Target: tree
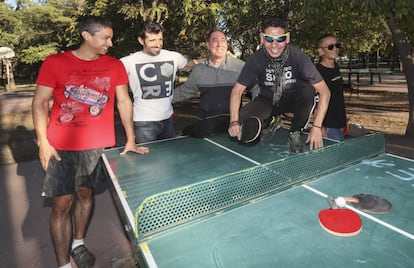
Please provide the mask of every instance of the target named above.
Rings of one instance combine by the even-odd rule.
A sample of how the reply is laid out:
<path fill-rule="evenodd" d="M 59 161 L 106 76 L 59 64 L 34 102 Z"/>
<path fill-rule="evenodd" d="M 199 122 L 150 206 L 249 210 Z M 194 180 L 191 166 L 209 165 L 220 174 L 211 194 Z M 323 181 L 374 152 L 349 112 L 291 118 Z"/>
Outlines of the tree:
<path fill-rule="evenodd" d="M 392 34 L 393 41 L 398 51 L 399 56 L 402 63 L 403 70 L 407 83 L 408 88 L 409 110 L 409 118 L 405 134 L 410 137 L 414 137 L 414 49 L 414 42 L 413 38 L 414 34 L 414 20 L 411 19 L 414 17 L 414 2 L 410 0 L 353 0 L 352 4 L 354 8 L 359 8 L 371 14 L 379 19 L 385 20 Z"/>
<path fill-rule="evenodd" d="M 28 0 L 20 0 L 16 2 L 15 10 L 10 9 L 9 24 L 3 25 L 0 34 L 8 34 L 8 39 L 13 44 L 13 48 L 16 53 L 16 68 L 21 76 L 34 78 L 41 63 L 46 56 L 65 50 L 74 45 L 77 40 L 77 35 L 74 29 L 75 21 L 79 14 L 80 7 L 82 0 L 71 1 L 67 0 L 38 1 L 38 4 Z"/>

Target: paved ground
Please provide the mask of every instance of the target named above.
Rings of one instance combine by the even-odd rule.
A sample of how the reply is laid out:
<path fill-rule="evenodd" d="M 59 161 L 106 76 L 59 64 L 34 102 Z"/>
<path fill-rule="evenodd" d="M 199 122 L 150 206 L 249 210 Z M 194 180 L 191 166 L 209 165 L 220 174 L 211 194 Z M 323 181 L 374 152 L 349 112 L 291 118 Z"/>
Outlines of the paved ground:
<path fill-rule="evenodd" d="M 0 130 L 9 130 L 0 135 L 0 161 L 2 165 L 0 165 L 0 210 L 2 214 L 0 222 L 0 267 L 33 268 L 56 267 L 56 263 L 48 231 L 48 222 L 50 207 L 44 204 L 40 196 L 40 190 L 43 174 L 38 161 L 30 112 L 30 105 L 33 94 L 31 91 L 23 91 L 4 94 L 0 94 Z M 123 229 L 109 192 L 105 191 L 97 196 L 94 216 L 88 232 L 87 243 L 97 256 L 97 267 L 132 267 L 130 245 L 124 234 Z M 369 87 L 368 90 L 383 90 L 390 89 L 407 92 L 406 86 L 399 81 L 398 87 L 394 87 L 388 83 L 378 84 L 378 87 Z M 397 149 L 414 159 L 414 145 L 412 141 L 407 141 L 407 145 Z M 197 107 L 197 103 L 189 103 L 185 105 Z M 16 117 L 12 119 L 3 117 L 6 115 Z M 6 163 L 17 163 L 15 164 L 3 165 Z M 26 150 L 17 150 L 24 147 Z M 181 119 L 186 116 L 181 114 Z M 399 136 L 399 140 L 404 139 Z"/>
<path fill-rule="evenodd" d="M 37 147 L 35 143 L 35 136 L 31 119 L 30 109 L 33 91 L 23 91 L 0 94 L 0 210 L 2 214 L 0 221 L 0 267 L 26 268 L 30 267 L 37 268 L 56 267 L 55 257 L 48 230 L 48 223 L 50 211 L 50 206 L 40 197 L 42 181 L 44 175 L 37 157 Z M 105 191 L 96 196 L 96 204 L 93 218 L 90 225 L 86 241 L 90 249 L 95 253 L 97 260 L 95 267 L 110 267 L 119 268 L 135 267 L 129 242 L 126 237 L 109 191 Z"/>
<path fill-rule="evenodd" d="M 48 222 L 50 210 L 50 206 L 44 203 L 40 196 L 43 173 L 38 160 L 10 165 L 0 166 L 0 210 L 2 214 L 0 222 L 0 267 L 26 268 L 31 267 L 35 268 L 56 267 L 56 262 L 48 231 Z M 86 240 L 89 247 L 95 254 L 97 258 L 97 264 L 93 267 L 134 267 L 131 263 L 131 255 L 130 245 L 126 238 L 109 192 L 106 191 L 96 196 L 96 204 L 93 218 L 91 222 Z"/>

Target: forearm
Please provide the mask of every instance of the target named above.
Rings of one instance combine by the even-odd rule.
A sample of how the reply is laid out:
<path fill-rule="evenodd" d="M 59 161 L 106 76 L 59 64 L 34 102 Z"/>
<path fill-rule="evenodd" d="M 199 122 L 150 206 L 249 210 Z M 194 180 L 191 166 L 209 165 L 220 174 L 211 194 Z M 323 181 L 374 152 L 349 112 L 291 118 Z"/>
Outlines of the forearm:
<path fill-rule="evenodd" d="M 187 64 L 182 69 L 183 71 L 187 71 L 187 72 L 192 70 L 193 67 L 197 64 L 203 60 L 190 59 L 192 60 L 188 60 Z"/>
<path fill-rule="evenodd" d="M 175 89 L 174 88 L 173 100 L 172 102 L 174 103 L 182 101 L 189 99 L 194 96 L 198 91 L 198 89 L 193 87 L 189 87 L 185 84 L 184 84 L 179 87 Z"/>
<path fill-rule="evenodd" d="M 32 113 L 34 128 L 36 133 L 37 141 L 38 145 L 43 144 L 48 144 L 47 133 L 47 129 L 49 118 L 49 102 L 45 100 L 40 100 L 35 97 L 34 98 L 32 104 Z"/>
<path fill-rule="evenodd" d="M 241 101 L 242 95 L 245 88 L 246 87 L 244 87 L 238 83 L 236 83 L 232 90 L 230 98 L 230 122 L 238 121 L 239 119 L 239 112 Z"/>
<path fill-rule="evenodd" d="M 318 104 L 318 108 L 316 112 L 315 118 L 313 124 L 313 125 L 321 127 L 323 123 L 328 107 L 329 103 L 329 98 L 327 99 L 325 99 L 321 97 Z"/>
<path fill-rule="evenodd" d="M 135 135 L 133 123 L 133 109 L 132 102 L 130 101 L 118 101 L 117 106 L 118 110 L 121 120 L 121 122 L 125 131 L 127 141 L 125 142 L 130 143 L 135 143 Z"/>
<path fill-rule="evenodd" d="M 313 86 L 318 91 L 319 95 L 319 100 L 318 107 L 314 121 L 313 125 L 319 126 L 321 127 L 327 111 L 329 105 L 330 97 L 330 92 L 326 84 L 323 81 Z"/>

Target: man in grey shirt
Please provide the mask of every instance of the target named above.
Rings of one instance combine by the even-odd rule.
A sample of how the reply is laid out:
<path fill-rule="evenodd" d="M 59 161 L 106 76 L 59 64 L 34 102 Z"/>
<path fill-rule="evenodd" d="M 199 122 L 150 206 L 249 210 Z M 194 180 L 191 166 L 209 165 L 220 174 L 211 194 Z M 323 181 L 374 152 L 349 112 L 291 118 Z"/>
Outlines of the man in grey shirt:
<path fill-rule="evenodd" d="M 228 45 L 226 35 L 221 31 L 217 29 L 210 30 L 206 44 L 210 54 L 208 58 L 201 63 L 194 66 L 186 82 L 182 85 L 174 90 L 173 103 L 183 101 L 195 96 L 200 91 L 200 98 L 199 119 L 195 124 L 185 127 L 181 134 L 197 137 L 206 137 L 227 132 L 229 116 L 229 103 L 231 91 L 244 65 L 243 61 L 234 57 L 228 53 Z"/>

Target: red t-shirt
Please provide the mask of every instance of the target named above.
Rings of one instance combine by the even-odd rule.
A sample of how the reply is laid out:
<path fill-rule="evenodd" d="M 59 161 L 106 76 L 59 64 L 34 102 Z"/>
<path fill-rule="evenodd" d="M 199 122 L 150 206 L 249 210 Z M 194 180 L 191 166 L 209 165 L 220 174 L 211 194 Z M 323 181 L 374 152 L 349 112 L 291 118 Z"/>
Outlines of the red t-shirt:
<path fill-rule="evenodd" d="M 114 114 L 115 90 L 116 86 L 128 83 L 128 78 L 123 64 L 115 58 L 105 55 L 101 56 L 96 60 L 90 61 L 82 60 L 76 57 L 70 51 L 47 57 L 41 67 L 36 83 L 42 85 L 53 88 L 53 104 L 47 131 L 48 139 L 51 145 L 57 149 L 73 151 L 110 147 L 115 145 Z"/>

